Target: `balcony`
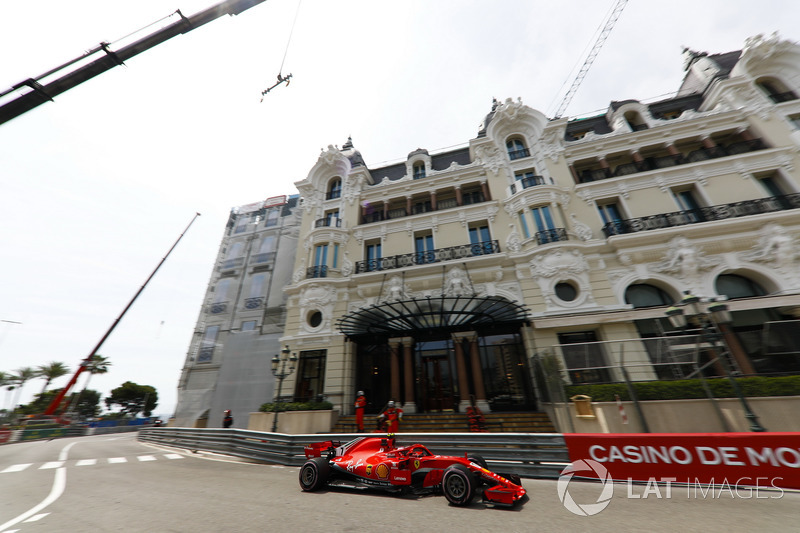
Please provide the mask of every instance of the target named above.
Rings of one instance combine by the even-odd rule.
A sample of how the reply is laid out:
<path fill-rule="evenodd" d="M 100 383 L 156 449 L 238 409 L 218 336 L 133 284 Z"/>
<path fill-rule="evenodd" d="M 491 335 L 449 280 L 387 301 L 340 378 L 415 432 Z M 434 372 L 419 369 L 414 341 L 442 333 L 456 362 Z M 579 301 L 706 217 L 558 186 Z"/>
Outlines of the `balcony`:
<path fill-rule="evenodd" d="M 492 254 L 501 253 L 497 240 L 477 243 L 467 244 L 422 252 L 417 252 L 357 262 L 355 268 L 355 274 L 361 273 L 400 268 L 423 264 L 427 264 Z"/>
<path fill-rule="evenodd" d="M 341 227 L 341 219 L 337 217 L 327 217 L 325 218 L 319 219 L 315 221 L 314 226 L 315 228 L 326 227 L 337 227 L 337 228 Z"/>
<path fill-rule="evenodd" d="M 242 266 L 244 262 L 244 257 L 238 257 L 236 258 L 228 259 L 224 260 L 221 266 L 220 270 L 229 270 L 237 268 Z"/>
<path fill-rule="evenodd" d="M 244 309 L 249 310 L 259 309 L 262 307 L 264 299 L 263 297 L 252 297 L 250 298 L 246 298 L 244 302 Z"/>
<path fill-rule="evenodd" d="M 566 229 L 562 228 L 555 228 L 536 232 L 535 236 L 536 240 L 539 245 L 568 240 Z"/>
<path fill-rule="evenodd" d="M 218 314 L 223 313 L 227 311 L 228 302 L 215 302 L 210 304 L 208 311 L 212 314 Z"/>
<path fill-rule="evenodd" d="M 341 189 L 334 189 L 327 192 L 326 195 L 325 199 L 328 200 L 337 199 L 341 197 Z"/>
<path fill-rule="evenodd" d="M 215 347 L 212 343 L 212 345 L 205 345 L 200 347 L 198 351 L 197 362 L 199 363 L 204 362 L 208 362 L 212 360 Z"/>
<path fill-rule="evenodd" d="M 361 224 L 365 224 L 387 220 L 391 220 L 410 216 L 459 207 L 456 198 L 447 198 L 438 201 L 435 210 L 429 202 L 413 204 L 410 214 L 406 207 L 397 207 L 388 210 L 384 216 L 384 211 L 376 211 L 361 216 Z M 465 192 L 462 197 L 462 206 L 470 205 L 485 202 L 485 198 L 482 192 L 478 191 L 472 191 L 470 192 Z"/>
<path fill-rule="evenodd" d="M 701 208 L 693 210 L 668 213 L 615 221 L 605 224 L 602 229 L 603 233 L 608 237 L 618 235 L 685 225 L 702 222 L 720 220 L 800 208 L 800 193 L 788 195 L 771 197 Z"/>
<path fill-rule="evenodd" d="M 523 190 L 532 187 L 546 184 L 545 180 L 542 176 L 536 175 L 530 175 L 519 179 L 514 183 L 510 185 L 511 194 L 515 194 L 519 190 Z"/>
<path fill-rule="evenodd" d="M 721 145 L 711 148 L 700 148 L 692 151 L 685 155 L 680 154 L 646 158 L 641 161 L 618 164 L 613 171 L 609 168 L 595 168 L 585 169 L 579 172 L 579 183 L 585 183 L 660 169 L 730 156 L 742 154 L 767 148 L 760 139 L 752 139 L 733 143 L 726 146 Z"/>
<path fill-rule="evenodd" d="M 521 148 L 523 149 L 513 150 L 508 152 L 509 158 L 511 160 L 521 159 L 522 158 L 529 157 L 530 155 L 529 149 L 525 148 Z"/>
<path fill-rule="evenodd" d="M 252 258 L 251 263 L 258 264 L 269 263 L 274 261 L 276 257 L 276 252 L 267 252 L 263 253 L 258 253 L 253 255 Z"/>
<path fill-rule="evenodd" d="M 327 265 L 318 265 L 307 268 L 306 278 L 323 278 L 327 277 L 328 269 Z"/>

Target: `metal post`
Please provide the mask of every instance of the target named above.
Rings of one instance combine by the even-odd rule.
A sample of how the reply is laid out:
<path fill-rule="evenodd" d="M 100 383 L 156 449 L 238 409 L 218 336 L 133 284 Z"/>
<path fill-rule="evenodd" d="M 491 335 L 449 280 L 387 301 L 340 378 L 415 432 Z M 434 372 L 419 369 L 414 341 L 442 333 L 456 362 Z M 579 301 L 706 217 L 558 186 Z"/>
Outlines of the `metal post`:
<path fill-rule="evenodd" d="M 272 431 L 274 434 L 277 430 L 278 406 L 281 393 L 283 380 L 295 370 L 295 362 L 297 361 L 297 357 L 293 352 L 291 356 L 288 355 L 291 353 L 287 344 L 282 351 L 280 357 L 277 355 L 272 358 L 272 373 L 279 381 L 278 392 L 274 404 L 274 411 Z M 291 363 L 287 372 L 286 365 L 287 361 Z M 280 371 L 278 371 L 279 365 L 280 363 Z"/>

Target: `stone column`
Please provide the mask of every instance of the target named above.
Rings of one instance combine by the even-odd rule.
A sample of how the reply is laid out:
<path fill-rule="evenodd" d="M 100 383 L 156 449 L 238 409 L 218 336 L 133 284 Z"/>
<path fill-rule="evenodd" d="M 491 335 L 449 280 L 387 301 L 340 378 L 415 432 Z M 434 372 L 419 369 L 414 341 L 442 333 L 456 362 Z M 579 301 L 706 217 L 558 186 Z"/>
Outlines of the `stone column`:
<path fill-rule="evenodd" d="M 458 406 L 459 412 L 465 412 L 468 405 L 469 407 L 469 399 L 470 391 L 467 370 L 463 348 L 463 344 L 464 334 L 459 333 L 455 333 L 451 336 L 453 343 L 456 362 L 457 378 L 459 393 L 459 402 Z"/>
<path fill-rule="evenodd" d="M 470 344 L 470 361 L 472 369 L 473 378 L 476 401 L 477 406 L 484 412 L 489 412 L 490 408 L 486 396 L 483 376 L 479 353 L 478 337 L 473 331 L 469 338 Z"/>
<path fill-rule="evenodd" d="M 401 391 L 400 380 L 400 365 L 399 358 L 402 345 L 402 338 L 397 339 L 389 339 L 390 353 L 390 377 L 391 391 L 390 400 L 394 400 L 399 405 Z"/>
<path fill-rule="evenodd" d="M 430 191 L 430 194 L 431 208 L 433 211 L 437 210 L 436 193 L 436 191 Z"/>
<path fill-rule="evenodd" d="M 484 199 L 484 201 L 490 201 L 491 199 L 490 191 L 489 190 L 487 181 L 483 180 L 485 181 L 481 181 L 481 186 L 482 192 Z"/>
<path fill-rule="evenodd" d="M 455 190 L 456 196 L 457 206 L 461 206 L 463 205 L 463 201 L 461 187 L 456 185 Z"/>
<path fill-rule="evenodd" d="M 578 173 L 573 164 L 569 164 L 568 167 L 575 183 L 575 184 L 579 184 L 581 183 L 579 174 Z"/>
<path fill-rule="evenodd" d="M 403 406 L 404 413 L 408 414 L 412 413 L 416 413 L 416 406 L 414 390 L 415 379 L 414 366 L 414 361 L 413 338 L 407 337 L 402 339 L 403 351 L 405 396 Z"/>

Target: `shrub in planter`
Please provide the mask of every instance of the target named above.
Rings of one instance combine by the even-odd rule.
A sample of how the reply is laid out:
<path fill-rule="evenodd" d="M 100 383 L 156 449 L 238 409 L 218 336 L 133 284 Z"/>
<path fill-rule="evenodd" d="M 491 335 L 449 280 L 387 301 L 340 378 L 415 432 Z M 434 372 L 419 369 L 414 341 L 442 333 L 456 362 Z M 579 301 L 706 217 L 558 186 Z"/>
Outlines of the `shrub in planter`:
<path fill-rule="evenodd" d="M 312 401 L 310 402 L 288 402 L 266 403 L 262 404 L 258 411 L 262 412 L 289 411 L 300 411 L 323 410 L 333 410 L 333 404 L 327 401 L 317 402 Z"/>

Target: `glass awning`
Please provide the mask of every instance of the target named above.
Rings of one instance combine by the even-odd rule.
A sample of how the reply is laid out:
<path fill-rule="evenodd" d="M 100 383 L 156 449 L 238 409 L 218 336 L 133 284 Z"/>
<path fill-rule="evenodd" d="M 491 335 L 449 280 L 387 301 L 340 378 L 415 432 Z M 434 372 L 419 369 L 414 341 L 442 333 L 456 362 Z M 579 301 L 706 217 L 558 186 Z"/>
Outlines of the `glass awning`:
<path fill-rule="evenodd" d="M 395 337 L 429 333 L 433 331 L 442 329 L 455 332 L 487 328 L 500 325 L 521 324 L 528 321 L 528 308 L 499 296 L 479 296 L 458 297 L 432 297 L 387 301 L 372 305 L 344 315 L 337 322 L 338 330 L 349 338 L 365 336 Z"/>

